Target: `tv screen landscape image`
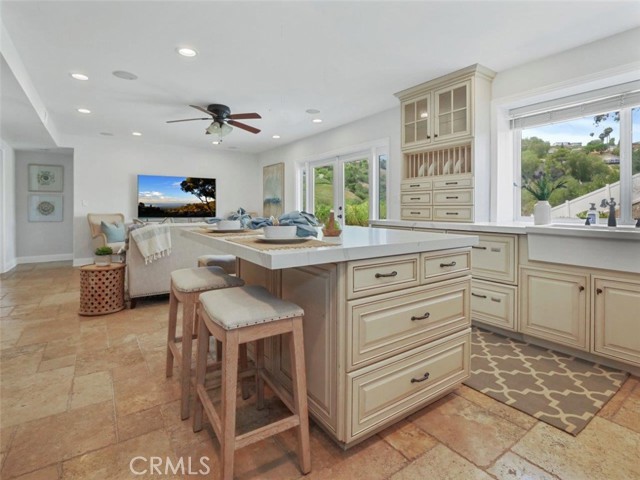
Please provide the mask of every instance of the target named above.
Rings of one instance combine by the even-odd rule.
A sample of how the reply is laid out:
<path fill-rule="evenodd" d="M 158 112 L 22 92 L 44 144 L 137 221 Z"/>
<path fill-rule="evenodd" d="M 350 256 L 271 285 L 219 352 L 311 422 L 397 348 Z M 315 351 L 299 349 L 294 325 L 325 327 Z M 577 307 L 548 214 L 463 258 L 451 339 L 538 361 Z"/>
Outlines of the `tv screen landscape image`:
<path fill-rule="evenodd" d="M 148 175 L 138 175 L 138 218 L 159 218 L 212 217 L 216 215 L 216 180 L 207 178 Z"/>

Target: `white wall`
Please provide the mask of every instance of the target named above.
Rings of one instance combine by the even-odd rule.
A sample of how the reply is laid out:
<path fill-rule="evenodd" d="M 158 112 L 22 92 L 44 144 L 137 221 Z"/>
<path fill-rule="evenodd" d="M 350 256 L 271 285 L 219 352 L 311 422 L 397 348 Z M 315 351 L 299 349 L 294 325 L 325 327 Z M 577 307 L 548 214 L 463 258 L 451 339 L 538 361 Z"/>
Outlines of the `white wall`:
<path fill-rule="evenodd" d="M 217 179 L 217 214 L 222 215 L 242 207 L 249 211 L 261 211 L 261 172 L 255 155 L 216 150 L 212 145 L 211 150 L 145 143 L 136 141 L 121 141 L 111 138 L 94 138 L 69 136 L 64 139 L 65 146 L 74 147 L 74 264 L 80 264 L 90 260 L 93 255 L 89 230 L 86 218 L 87 213 L 124 213 L 127 223 L 137 216 L 137 174 L 149 174 L 179 176 L 198 176 Z"/>
<path fill-rule="evenodd" d="M 0 246 L 0 273 L 7 272 L 16 266 L 16 240 L 15 187 L 15 153 L 12 147 L 0 139 Z"/>
<path fill-rule="evenodd" d="M 27 263 L 66 260 L 72 260 L 73 246 L 73 158 L 72 153 L 61 153 L 17 150 L 16 155 L 16 171 L 15 176 L 16 194 L 16 238 L 17 244 L 16 251 L 18 263 Z M 28 191 L 28 164 L 57 165 L 63 166 L 63 193 L 52 192 L 51 195 L 61 195 L 63 199 L 63 220 L 59 222 L 28 222 L 28 216 L 29 196 L 38 193 Z"/>
<path fill-rule="evenodd" d="M 399 204 L 399 194 L 401 175 L 402 156 L 400 146 L 400 108 L 398 107 L 380 113 L 324 132 L 260 154 L 259 159 L 261 167 L 281 162 L 285 162 L 285 201 L 284 208 L 285 212 L 295 209 L 295 182 L 296 176 L 295 167 L 296 163 L 336 152 L 345 148 L 383 139 L 389 139 L 389 160 L 388 183 L 389 195 L 388 214 L 389 218 L 399 218 L 400 209 Z M 261 205 L 258 212 L 262 212 Z"/>

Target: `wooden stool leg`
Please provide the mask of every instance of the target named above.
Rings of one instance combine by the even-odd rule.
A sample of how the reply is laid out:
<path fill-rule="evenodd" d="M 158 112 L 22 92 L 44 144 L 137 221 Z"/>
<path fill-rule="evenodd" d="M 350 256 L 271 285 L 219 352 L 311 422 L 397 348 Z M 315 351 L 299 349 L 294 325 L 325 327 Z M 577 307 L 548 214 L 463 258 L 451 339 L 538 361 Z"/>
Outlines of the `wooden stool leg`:
<path fill-rule="evenodd" d="M 261 411 L 264 407 L 264 380 L 262 376 L 262 373 L 264 369 L 264 339 L 260 339 L 255 342 L 256 368 L 256 382 L 257 404 L 257 409 Z"/>
<path fill-rule="evenodd" d="M 246 370 L 248 367 L 248 362 L 247 345 L 244 343 L 239 345 L 239 365 L 241 368 L 241 370 Z M 247 400 L 251 396 L 249 390 L 247 380 L 246 382 L 244 378 L 240 380 L 241 384 L 242 399 Z"/>
<path fill-rule="evenodd" d="M 177 324 L 177 318 L 178 302 L 171 288 L 170 296 L 169 317 L 167 346 L 166 369 L 166 377 L 171 377 L 173 374 L 174 357 L 170 345 L 175 345 Z"/>
<path fill-rule="evenodd" d="M 196 373 L 196 381 L 195 402 L 193 424 L 193 431 L 198 432 L 202 429 L 203 409 L 203 400 L 200 396 L 199 390 L 201 385 L 204 392 L 205 384 L 205 379 L 207 363 L 207 357 L 209 338 L 209 332 L 203 320 L 201 318 L 199 325 L 197 348 Z M 206 390 L 204 394 L 206 395 Z"/>
<path fill-rule="evenodd" d="M 181 377 L 181 419 L 184 420 L 189 417 L 189 405 L 191 374 L 192 352 L 192 344 L 193 320 L 195 309 L 195 301 L 191 298 L 187 298 L 183 304 L 182 335 L 182 354 Z"/>
<path fill-rule="evenodd" d="M 221 392 L 222 414 L 222 438 L 220 441 L 222 450 L 221 461 L 221 477 L 225 480 L 232 480 L 233 476 L 235 445 L 236 407 L 236 395 L 239 354 L 238 331 L 226 332 L 226 340 L 223 344 L 222 387 Z"/>
<path fill-rule="evenodd" d="M 302 317 L 293 319 L 293 331 L 290 335 L 291 368 L 293 389 L 293 404 L 300 419 L 300 424 L 297 428 L 298 438 L 298 454 L 301 470 L 303 474 L 309 473 L 311 469 L 309 432 L 308 411 L 306 382 Z"/>
<path fill-rule="evenodd" d="M 218 340 L 216 340 L 216 360 L 217 362 L 221 362 L 222 358 L 222 343 Z"/>

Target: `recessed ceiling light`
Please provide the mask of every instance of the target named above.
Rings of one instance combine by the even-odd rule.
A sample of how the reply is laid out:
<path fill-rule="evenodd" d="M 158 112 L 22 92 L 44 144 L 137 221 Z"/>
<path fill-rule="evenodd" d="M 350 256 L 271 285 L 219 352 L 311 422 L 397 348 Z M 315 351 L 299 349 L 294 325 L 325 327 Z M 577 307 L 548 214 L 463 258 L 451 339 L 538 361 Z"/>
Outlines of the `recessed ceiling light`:
<path fill-rule="evenodd" d="M 138 76 L 130 72 L 124 71 L 113 71 L 112 74 L 118 78 L 119 78 L 127 80 L 134 80 L 138 79 Z"/>
<path fill-rule="evenodd" d="M 316 109 L 308 109 L 307 108 L 306 113 L 311 114 L 316 114 L 320 113 L 320 110 Z"/>
<path fill-rule="evenodd" d="M 279 139 L 281 138 L 280 135 L 273 135 L 272 138 L 275 139 Z"/>
<path fill-rule="evenodd" d="M 81 73 L 70 73 L 70 76 L 75 79 L 77 80 L 84 81 L 88 80 L 90 78 L 86 75 Z"/>
<path fill-rule="evenodd" d="M 316 118 L 311 121 L 314 123 L 322 123 L 323 120 L 319 118 Z"/>
<path fill-rule="evenodd" d="M 183 47 L 181 48 L 177 48 L 177 52 L 182 56 L 189 57 L 194 57 L 198 54 L 197 53 L 194 49 Z"/>
<path fill-rule="evenodd" d="M 133 134 L 131 135 L 136 136 L 142 136 L 142 133 L 140 132 L 135 131 L 131 133 Z"/>
<path fill-rule="evenodd" d="M 90 114 L 91 112 L 91 110 L 84 108 L 79 108 L 76 110 L 80 113 L 85 114 Z"/>
<path fill-rule="evenodd" d="M 114 134 L 109 132 L 100 132 L 100 135 L 105 136 L 114 136 Z"/>

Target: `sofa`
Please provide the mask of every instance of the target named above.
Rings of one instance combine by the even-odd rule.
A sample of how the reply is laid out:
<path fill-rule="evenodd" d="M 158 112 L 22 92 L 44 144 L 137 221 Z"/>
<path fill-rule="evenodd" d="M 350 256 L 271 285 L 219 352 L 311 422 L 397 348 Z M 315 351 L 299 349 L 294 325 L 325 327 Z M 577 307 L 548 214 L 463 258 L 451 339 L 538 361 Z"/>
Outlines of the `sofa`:
<path fill-rule="evenodd" d="M 127 287 L 128 297 L 131 301 L 131 307 L 134 308 L 136 298 L 164 294 L 168 294 L 170 290 L 170 275 L 173 270 L 185 268 L 194 268 L 198 266 L 198 257 L 204 255 L 222 253 L 214 251 L 209 247 L 182 236 L 184 231 L 208 225 L 191 223 L 181 224 L 168 224 L 172 246 L 170 255 L 155 260 L 145 265 L 145 261 L 134 241 L 130 241 L 126 256 L 127 272 Z"/>

